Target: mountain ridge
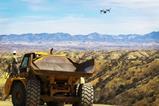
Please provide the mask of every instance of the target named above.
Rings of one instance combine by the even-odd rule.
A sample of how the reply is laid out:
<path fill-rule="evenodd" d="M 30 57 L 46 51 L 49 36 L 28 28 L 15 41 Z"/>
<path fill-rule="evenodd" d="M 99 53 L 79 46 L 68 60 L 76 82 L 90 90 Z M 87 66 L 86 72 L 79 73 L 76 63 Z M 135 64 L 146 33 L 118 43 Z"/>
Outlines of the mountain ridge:
<path fill-rule="evenodd" d="M 32 34 L 34 33 L 19 34 L 1 35 L 0 36 L 0 42 L 2 43 L 6 43 L 6 42 L 10 43 L 17 42 L 27 42 L 29 43 L 45 41 L 44 42 L 64 41 L 75 41 L 84 42 L 88 41 L 93 42 L 114 42 L 118 43 L 123 42 L 125 43 L 130 42 L 140 43 L 151 42 L 159 43 L 159 31 L 155 31 L 143 35 L 135 34 L 130 34 L 124 35 L 122 34 L 118 35 L 114 35 L 100 34 L 96 32 L 85 35 L 77 34 L 79 35 L 72 35 L 68 33 L 58 32 L 60 33 L 42 33 Z"/>

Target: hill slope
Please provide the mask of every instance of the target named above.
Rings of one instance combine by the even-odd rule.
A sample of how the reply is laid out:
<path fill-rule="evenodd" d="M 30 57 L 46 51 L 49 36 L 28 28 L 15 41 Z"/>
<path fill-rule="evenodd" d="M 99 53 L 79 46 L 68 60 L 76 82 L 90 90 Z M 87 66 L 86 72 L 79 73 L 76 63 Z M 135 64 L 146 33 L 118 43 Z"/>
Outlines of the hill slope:
<path fill-rule="evenodd" d="M 96 60 L 100 62 L 101 60 L 105 61 L 102 63 L 104 64 L 103 69 L 104 70 L 100 70 L 91 78 L 87 80 L 90 81 L 94 84 L 96 97 L 95 98 L 95 102 L 99 103 L 112 104 L 120 105 L 125 106 L 135 105 L 136 106 L 147 106 L 151 105 L 156 106 L 159 104 L 159 89 L 158 91 L 159 85 L 158 87 L 159 79 L 159 52 L 157 51 L 131 51 L 127 52 L 120 51 L 116 52 L 103 53 L 103 59 Z"/>
<path fill-rule="evenodd" d="M 129 106 L 133 105 L 134 106 L 157 106 L 159 103 L 159 51 L 153 50 L 154 51 L 146 50 L 124 51 L 119 50 L 121 51 L 109 51 L 111 52 L 103 51 L 55 51 L 54 54 L 63 55 L 65 55 L 72 59 L 73 61 L 80 62 L 87 60 L 93 57 L 96 59 L 96 70 L 93 76 L 92 77 L 87 79 L 87 82 L 91 82 L 93 84 L 95 92 L 95 103 L 99 103 L 116 105 Z M 0 66 L 1 66 L 0 70 L 4 70 L 9 61 L 9 57 L 11 57 L 7 54 L 1 54 L 0 62 Z"/>

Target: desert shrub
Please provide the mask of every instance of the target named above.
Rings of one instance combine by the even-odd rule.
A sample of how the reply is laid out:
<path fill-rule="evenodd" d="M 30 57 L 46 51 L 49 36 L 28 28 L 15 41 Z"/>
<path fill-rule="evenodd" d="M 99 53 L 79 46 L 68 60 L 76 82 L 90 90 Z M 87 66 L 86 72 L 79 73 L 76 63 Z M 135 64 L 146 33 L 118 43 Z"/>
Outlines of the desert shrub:
<path fill-rule="evenodd" d="M 55 51 L 54 54 L 60 55 L 64 55 L 76 62 L 80 63 L 92 58 L 95 58 L 96 62 L 96 70 L 92 77 L 87 79 L 87 82 L 92 82 L 95 92 L 95 103 L 114 104 L 125 106 L 132 106 L 130 105 L 139 106 L 147 106 L 153 104 L 154 104 L 154 106 L 159 103 L 159 89 L 158 91 L 159 85 L 159 78 L 158 74 L 159 66 L 159 51 L 152 50 L 148 51 L 144 50 L 124 51 L 125 50 L 121 51 L 108 51 L 110 52 L 104 51 Z M 9 63 L 10 54 L 6 54 L 4 55 L 0 55 L 0 69 L 3 70 L 6 66 L 7 63 Z"/>

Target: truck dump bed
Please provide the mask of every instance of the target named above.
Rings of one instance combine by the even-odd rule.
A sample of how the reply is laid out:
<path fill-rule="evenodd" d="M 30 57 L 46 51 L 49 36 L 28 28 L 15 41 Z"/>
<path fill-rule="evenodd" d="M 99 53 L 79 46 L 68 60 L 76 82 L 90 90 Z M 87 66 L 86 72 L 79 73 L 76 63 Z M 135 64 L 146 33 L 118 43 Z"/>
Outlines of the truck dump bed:
<path fill-rule="evenodd" d="M 83 63 L 76 63 L 74 62 L 70 59 L 66 57 L 62 56 L 56 56 L 50 55 L 48 56 L 44 56 L 38 59 L 37 59 L 32 62 L 32 67 L 34 71 L 38 74 L 56 74 L 60 75 L 58 74 L 72 75 L 76 76 L 77 75 L 84 76 L 88 76 L 92 74 L 94 70 L 94 59 L 89 60 Z"/>

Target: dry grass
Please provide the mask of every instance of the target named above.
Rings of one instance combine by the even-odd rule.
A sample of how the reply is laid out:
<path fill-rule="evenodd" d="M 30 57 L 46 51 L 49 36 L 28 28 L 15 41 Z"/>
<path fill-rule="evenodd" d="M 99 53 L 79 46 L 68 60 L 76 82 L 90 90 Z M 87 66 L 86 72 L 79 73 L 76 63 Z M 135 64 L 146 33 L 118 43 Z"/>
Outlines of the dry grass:
<path fill-rule="evenodd" d="M 95 91 L 95 103 L 112 104 L 114 104 L 126 106 L 133 105 L 137 106 L 141 105 L 157 105 L 159 102 L 159 89 L 158 91 L 159 85 L 158 87 L 159 81 L 159 51 L 153 50 L 155 51 L 145 50 L 140 50 L 136 51 L 112 51 L 108 52 L 104 51 L 82 51 L 78 52 L 74 51 L 55 51 L 54 55 L 64 55 L 70 58 L 74 61 L 79 63 L 85 61 L 89 59 L 94 58 L 96 59 L 96 70 L 93 76 L 86 80 L 93 84 Z M 5 55 L 1 55 L 0 62 L 1 69 L 4 69 L 5 66 L 10 57 L 11 56 L 7 54 Z M 0 80 L 0 84 L 1 86 L 4 84 L 5 80 L 4 78 Z M 2 62 L 3 60 L 7 62 Z M 2 106 L 1 103 L 0 106 Z"/>

